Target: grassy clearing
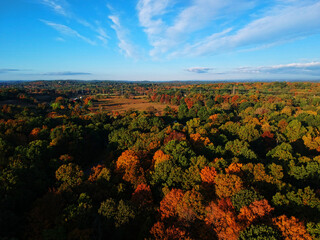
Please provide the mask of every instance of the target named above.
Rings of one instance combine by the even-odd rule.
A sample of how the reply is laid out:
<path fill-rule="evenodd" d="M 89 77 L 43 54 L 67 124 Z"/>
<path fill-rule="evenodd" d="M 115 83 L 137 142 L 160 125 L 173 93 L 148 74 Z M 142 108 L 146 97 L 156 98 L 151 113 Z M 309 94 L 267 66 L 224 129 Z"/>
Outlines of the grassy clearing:
<path fill-rule="evenodd" d="M 113 96 L 115 97 L 109 97 L 104 99 L 100 99 L 96 102 L 93 104 L 92 111 L 96 111 L 100 109 L 103 111 L 109 112 L 114 111 L 118 111 L 119 113 L 124 112 L 130 110 L 146 111 L 153 107 L 156 111 L 162 112 L 163 110 L 167 105 L 168 104 L 162 104 L 158 103 L 150 102 L 142 96 L 137 96 L 133 99 L 129 99 L 117 96 Z M 177 109 L 177 107 L 175 106 L 170 106 L 172 107 Z"/>

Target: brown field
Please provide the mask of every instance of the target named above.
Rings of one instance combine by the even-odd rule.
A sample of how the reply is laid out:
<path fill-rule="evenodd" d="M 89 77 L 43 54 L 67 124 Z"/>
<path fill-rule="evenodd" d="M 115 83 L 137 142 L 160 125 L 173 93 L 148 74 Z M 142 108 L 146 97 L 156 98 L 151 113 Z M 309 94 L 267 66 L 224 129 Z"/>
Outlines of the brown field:
<path fill-rule="evenodd" d="M 109 112 L 114 111 L 118 111 L 119 113 L 124 112 L 130 110 L 146 111 L 153 107 L 156 111 L 160 112 L 164 111 L 163 110 L 167 105 L 168 104 L 163 104 L 150 102 L 146 99 L 144 99 L 144 96 L 137 96 L 133 99 L 127 99 L 122 97 L 116 96 L 115 97 L 111 97 L 104 99 L 99 99 L 97 103 L 96 101 L 91 109 L 93 111 L 95 111 L 100 109 L 103 111 Z M 176 109 L 177 109 L 177 106 L 169 106 Z"/>

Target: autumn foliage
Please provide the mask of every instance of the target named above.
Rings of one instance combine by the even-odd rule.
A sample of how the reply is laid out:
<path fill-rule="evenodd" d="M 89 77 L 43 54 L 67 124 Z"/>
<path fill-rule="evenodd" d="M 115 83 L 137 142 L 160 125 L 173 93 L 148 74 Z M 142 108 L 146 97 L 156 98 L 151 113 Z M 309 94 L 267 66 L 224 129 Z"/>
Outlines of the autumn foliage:
<path fill-rule="evenodd" d="M 243 190 L 243 182 L 239 176 L 232 174 L 218 174 L 215 179 L 216 187 L 216 193 L 219 198 L 229 197 L 235 194 L 241 190 L 242 188 Z"/>
<path fill-rule="evenodd" d="M 320 239 L 320 125 L 320 82 L 231 82 L 207 83 L 175 82 L 167 83 L 151 82 L 75 81 L 0 82 L 0 239 L 161 239 L 278 240 Z"/>
<path fill-rule="evenodd" d="M 179 203 L 182 199 L 183 198 L 183 194 L 182 190 L 178 189 L 172 189 L 163 199 L 160 203 L 160 206 L 159 211 L 162 219 L 168 218 L 176 216 L 177 212 L 177 207 Z"/>
<path fill-rule="evenodd" d="M 202 182 L 209 184 L 213 184 L 215 183 L 215 179 L 217 175 L 217 173 L 214 167 L 206 167 L 202 169 L 200 173 L 201 178 Z"/>
<path fill-rule="evenodd" d="M 302 222 L 301 222 L 293 216 L 289 218 L 287 216 L 283 215 L 273 219 L 274 224 L 280 229 L 285 240 L 312 240 L 311 236 L 307 233 L 306 229 Z"/>
<path fill-rule="evenodd" d="M 171 226 L 167 228 L 163 222 L 158 222 L 156 223 L 155 223 L 150 232 L 154 239 L 159 240 L 170 240 L 172 239 L 177 240 L 184 239 L 191 240 L 191 238 L 189 238 L 187 232 L 183 229 L 178 227 L 172 226 Z"/>
<path fill-rule="evenodd" d="M 238 216 L 238 217 L 240 221 L 244 221 L 246 225 L 249 225 L 258 219 L 270 214 L 270 213 L 275 209 L 271 207 L 266 199 L 262 199 L 264 200 L 256 201 L 255 201 L 248 206 L 245 206 L 240 209 L 240 213 Z"/>
<path fill-rule="evenodd" d="M 123 179 L 135 185 L 144 182 L 144 172 L 140 164 L 139 158 L 135 152 L 131 150 L 126 150 L 118 159 L 116 163 L 116 171 L 123 175 Z"/>
<path fill-rule="evenodd" d="M 151 190 L 150 186 L 147 185 L 143 183 L 141 184 L 139 184 L 135 190 L 132 195 L 131 201 L 137 206 L 140 208 L 146 207 L 150 206 L 153 202 L 153 199 Z"/>
<path fill-rule="evenodd" d="M 224 203 L 217 204 L 213 202 L 211 202 L 206 209 L 206 216 L 205 220 L 206 224 L 211 225 L 214 229 L 219 239 L 228 240 L 226 239 L 236 240 L 238 237 L 241 227 L 237 222 L 236 214 L 235 213 L 233 209 L 229 207 L 231 202 L 227 203 L 223 202 Z M 230 200 L 225 200 L 228 201 Z"/>
<path fill-rule="evenodd" d="M 159 151 L 156 151 L 153 157 L 154 166 L 156 167 L 159 163 L 167 161 L 170 159 L 170 155 L 166 154 L 161 150 L 157 150 Z"/>

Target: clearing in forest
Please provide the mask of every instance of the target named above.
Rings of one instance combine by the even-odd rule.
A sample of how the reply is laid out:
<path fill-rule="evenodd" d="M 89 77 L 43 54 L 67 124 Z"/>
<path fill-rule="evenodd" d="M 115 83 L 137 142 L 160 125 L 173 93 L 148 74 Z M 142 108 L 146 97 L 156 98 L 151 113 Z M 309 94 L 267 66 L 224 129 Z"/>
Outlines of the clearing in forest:
<path fill-rule="evenodd" d="M 147 99 L 145 99 L 145 96 L 136 96 L 133 98 L 126 98 L 118 96 L 114 96 L 103 99 L 98 99 L 96 103 L 95 101 L 91 110 L 94 111 L 101 109 L 103 111 L 108 111 L 106 112 L 113 111 L 124 112 L 129 110 L 148 111 L 149 111 L 154 108 L 155 111 L 162 112 L 167 105 L 168 104 L 163 104 L 159 103 L 151 102 Z M 176 109 L 179 107 L 175 106 L 169 106 Z"/>

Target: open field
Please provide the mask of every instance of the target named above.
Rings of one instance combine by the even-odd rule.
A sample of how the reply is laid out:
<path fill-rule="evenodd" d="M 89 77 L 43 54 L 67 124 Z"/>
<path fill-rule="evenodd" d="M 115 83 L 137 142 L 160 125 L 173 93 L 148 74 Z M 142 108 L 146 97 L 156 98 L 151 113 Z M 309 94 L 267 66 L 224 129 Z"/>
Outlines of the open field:
<path fill-rule="evenodd" d="M 94 103 L 92 108 L 90 108 L 94 111 L 100 109 L 107 112 L 112 111 L 124 112 L 130 110 L 146 111 L 153 107 L 156 111 L 162 112 L 163 110 L 167 105 L 168 104 L 162 104 L 158 103 L 150 102 L 146 99 L 144 99 L 144 96 L 137 96 L 133 99 L 127 99 L 122 97 L 116 96 L 115 97 L 111 97 L 103 99 L 99 99 L 98 102 Z M 169 106 L 176 109 L 179 107 L 175 106 Z"/>

